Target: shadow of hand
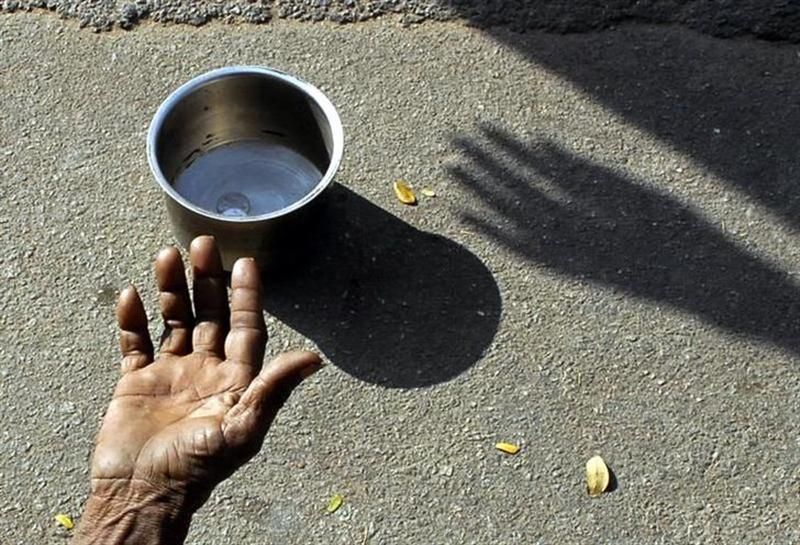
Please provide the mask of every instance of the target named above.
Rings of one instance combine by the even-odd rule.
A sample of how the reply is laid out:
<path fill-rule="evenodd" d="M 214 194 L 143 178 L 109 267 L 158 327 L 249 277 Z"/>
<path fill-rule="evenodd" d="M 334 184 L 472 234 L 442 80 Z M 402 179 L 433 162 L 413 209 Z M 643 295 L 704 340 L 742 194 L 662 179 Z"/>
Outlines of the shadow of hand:
<path fill-rule="evenodd" d="M 467 222 L 527 259 L 574 277 L 618 289 L 631 295 L 666 303 L 693 313 L 718 326 L 764 339 L 798 351 L 798 290 L 785 273 L 741 249 L 689 207 L 672 198 L 602 166 L 583 159 L 550 142 L 522 143 L 501 129 L 484 126 L 481 141 L 462 139 L 456 143 L 470 159 L 469 164 L 451 168 L 453 177 L 481 199 L 492 212 L 487 215 L 467 214 Z"/>

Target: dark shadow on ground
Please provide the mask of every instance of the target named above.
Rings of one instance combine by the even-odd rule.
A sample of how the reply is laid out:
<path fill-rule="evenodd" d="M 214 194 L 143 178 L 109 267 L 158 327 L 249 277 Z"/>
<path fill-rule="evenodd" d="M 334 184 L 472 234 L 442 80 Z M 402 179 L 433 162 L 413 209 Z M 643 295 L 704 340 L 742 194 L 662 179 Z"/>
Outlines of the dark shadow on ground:
<path fill-rule="evenodd" d="M 457 140 L 456 144 L 470 160 L 450 170 L 453 177 L 482 201 L 489 212 L 468 213 L 466 218 L 475 228 L 529 260 L 575 278 L 613 288 L 633 296 L 665 303 L 695 314 L 710 323 L 733 332 L 768 341 L 800 354 L 800 288 L 784 273 L 734 244 L 714 227 L 681 202 L 607 168 L 578 157 L 550 141 L 522 142 L 499 128 L 484 125 L 479 138 Z"/>
<path fill-rule="evenodd" d="M 319 234 L 305 254 L 313 257 L 298 269 L 299 273 L 270 279 L 264 306 L 268 312 L 315 342 L 336 366 L 359 379 L 389 387 L 402 388 L 429 386 L 454 378 L 476 363 L 494 338 L 500 318 L 501 302 L 499 291 L 491 273 L 479 259 L 463 247 L 445 237 L 420 231 L 340 185 L 331 190 L 320 224 Z"/>
<path fill-rule="evenodd" d="M 800 226 L 800 56 L 796 47 L 784 47 L 751 39 L 721 40 L 674 26 L 623 25 L 613 30 L 564 35 L 538 32 L 516 33 L 511 29 L 585 30 L 629 21 L 675 22 L 713 35 L 758 37 L 800 41 L 800 3 L 777 0 L 729 2 L 679 1 L 667 0 L 587 2 L 497 0 L 485 3 L 463 0 L 442 1 L 442 5 L 458 11 L 463 18 L 533 62 L 563 76 L 607 108 L 690 157 L 729 184 L 768 207 L 792 225 Z"/>
<path fill-rule="evenodd" d="M 749 36 L 772 40 L 800 41 L 800 5 L 795 1 L 781 0 L 608 0 L 600 2 L 593 0 L 439 0 L 440 10 L 445 13 L 455 12 L 459 17 L 476 26 L 484 28 L 506 26 L 516 31 L 541 29 L 556 32 L 575 33 L 607 28 L 624 23 L 640 23 L 664 25 L 681 25 L 696 31 L 720 37 Z"/>
<path fill-rule="evenodd" d="M 514 39 L 514 45 L 531 60 L 557 72 L 624 118 L 666 142 L 704 166 L 713 174 L 771 209 L 793 225 L 800 226 L 800 58 L 794 48 L 779 48 L 744 40 L 728 41 L 713 39 L 674 29 L 654 28 L 624 28 L 617 31 L 583 36 L 528 36 Z M 504 40 L 512 39 L 502 33 L 497 36 Z"/>

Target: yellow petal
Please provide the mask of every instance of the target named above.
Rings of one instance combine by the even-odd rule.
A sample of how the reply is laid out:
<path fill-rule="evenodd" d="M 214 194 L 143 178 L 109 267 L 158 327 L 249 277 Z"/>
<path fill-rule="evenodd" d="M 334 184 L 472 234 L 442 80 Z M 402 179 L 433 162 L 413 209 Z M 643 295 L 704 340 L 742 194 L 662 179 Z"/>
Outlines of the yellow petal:
<path fill-rule="evenodd" d="M 331 497 L 327 505 L 326 509 L 328 513 L 333 513 L 339 509 L 342 505 L 344 501 L 344 497 L 338 494 Z"/>
<path fill-rule="evenodd" d="M 403 203 L 408 205 L 412 205 L 416 204 L 417 200 L 415 195 L 409 186 L 402 180 L 397 180 L 394 184 L 394 191 L 398 199 Z"/>
<path fill-rule="evenodd" d="M 520 447 L 514 444 L 509 443 L 505 442 L 496 443 L 495 448 L 507 454 L 514 455 L 518 453 L 520 449 Z"/>
<path fill-rule="evenodd" d="M 436 197 L 436 192 L 429 188 L 422 188 L 421 193 L 427 197 L 431 198 Z"/>
<path fill-rule="evenodd" d="M 64 514 L 58 514 L 54 516 L 54 520 L 59 524 L 68 530 L 74 529 L 74 524 L 72 520 L 68 515 Z"/>
<path fill-rule="evenodd" d="M 587 461 L 586 466 L 587 491 L 590 496 L 595 497 L 599 496 L 607 489 L 610 480 L 610 476 L 608 468 L 602 457 L 598 456 L 594 456 Z"/>

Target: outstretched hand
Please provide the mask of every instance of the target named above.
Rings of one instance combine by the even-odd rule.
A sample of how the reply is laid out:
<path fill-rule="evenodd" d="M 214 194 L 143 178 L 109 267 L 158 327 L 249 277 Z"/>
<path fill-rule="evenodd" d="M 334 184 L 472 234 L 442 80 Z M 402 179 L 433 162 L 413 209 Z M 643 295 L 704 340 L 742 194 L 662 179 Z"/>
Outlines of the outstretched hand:
<path fill-rule="evenodd" d="M 122 355 L 122 374 L 98 436 L 92 464 L 92 494 L 75 540 L 79 543 L 182 543 L 193 512 L 206 501 L 213 488 L 258 452 L 271 423 L 294 388 L 322 365 L 318 356 L 309 352 L 286 353 L 261 369 L 267 336 L 261 307 L 261 284 L 257 266 L 251 258 L 236 261 L 231 276 L 231 298 L 229 307 L 225 275 L 213 237 L 200 237 L 194 240 L 189 251 L 193 274 L 193 308 L 180 254 L 174 247 L 161 250 L 155 265 L 161 311 L 165 328 L 158 355 L 155 359 L 144 306 L 134 286 L 122 291 L 117 309 Z"/>

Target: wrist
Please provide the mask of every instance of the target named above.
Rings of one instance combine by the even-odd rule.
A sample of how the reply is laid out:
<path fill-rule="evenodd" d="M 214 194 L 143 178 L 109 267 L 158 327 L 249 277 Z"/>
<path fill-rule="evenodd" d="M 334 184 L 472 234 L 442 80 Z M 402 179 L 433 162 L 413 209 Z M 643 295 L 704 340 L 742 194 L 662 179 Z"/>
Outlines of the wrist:
<path fill-rule="evenodd" d="M 146 482 L 121 480 L 93 481 L 91 496 L 87 502 L 71 545 L 133 545 L 156 544 L 161 545 L 182 544 L 187 535 L 194 509 L 188 500 L 188 495 L 181 491 L 155 487 Z"/>

